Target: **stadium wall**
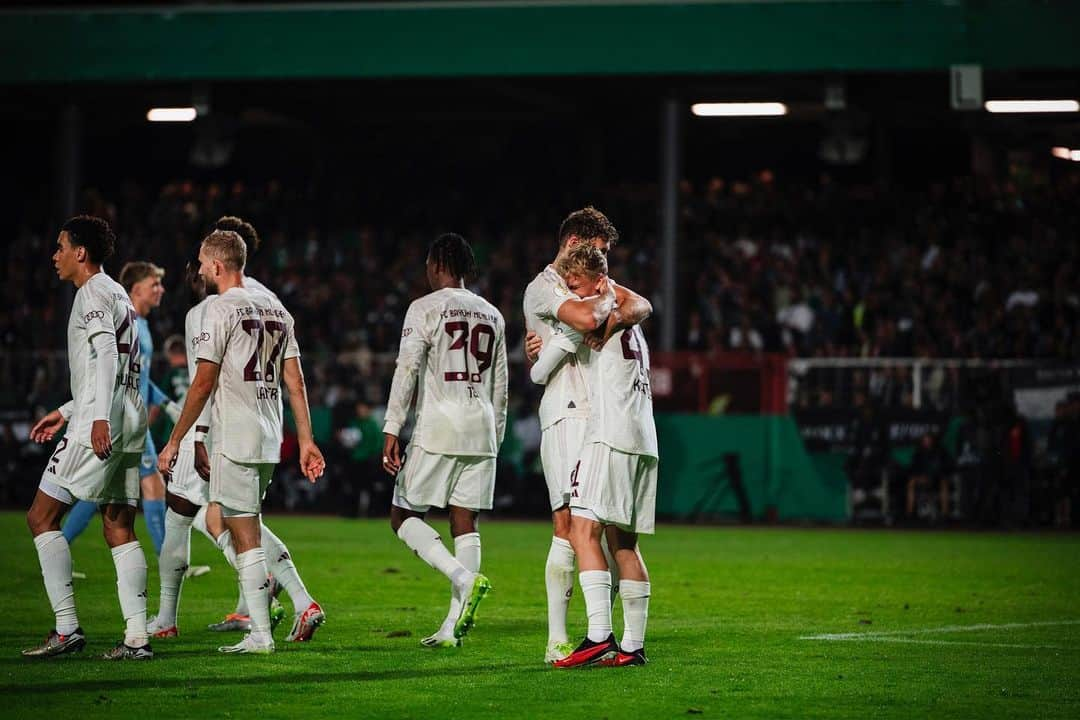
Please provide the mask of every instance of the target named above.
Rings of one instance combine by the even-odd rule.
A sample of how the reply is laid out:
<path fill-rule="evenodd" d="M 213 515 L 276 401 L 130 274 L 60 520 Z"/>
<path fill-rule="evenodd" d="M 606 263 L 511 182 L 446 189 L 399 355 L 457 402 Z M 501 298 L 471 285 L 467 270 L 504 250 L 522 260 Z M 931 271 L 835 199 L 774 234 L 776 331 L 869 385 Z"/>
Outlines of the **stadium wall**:
<path fill-rule="evenodd" d="M 496 76 L 610 74 L 683 74 L 830 71 L 941 71 L 956 63 L 978 63 L 989 69 L 1080 68 L 1080 43 L 1075 42 L 1075 28 L 1080 26 L 1080 3 L 1069 1 L 952 0 L 827 2 L 814 0 L 749 0 L 722 2 L 578 2 L 525 0 L 498 4 L 472 2 L 193 6 L 0 11 L 0 83 L 104 82 L 298 78 Z"/>

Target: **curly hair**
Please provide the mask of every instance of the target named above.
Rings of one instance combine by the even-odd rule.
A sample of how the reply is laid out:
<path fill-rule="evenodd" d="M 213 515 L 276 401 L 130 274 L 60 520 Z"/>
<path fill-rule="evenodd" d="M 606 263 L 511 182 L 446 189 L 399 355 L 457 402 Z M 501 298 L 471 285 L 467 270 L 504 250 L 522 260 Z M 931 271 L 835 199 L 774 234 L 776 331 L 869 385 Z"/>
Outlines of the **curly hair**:
<path fill-rule="evenodd" d="M 261 240 L 253 225 L 239 217 L 235 216 L 223 216 L 214 223 L 212 230 L 229 231 L 236 232 L 244 241 L 250 253 L 254 253 L 260 248 Z"/>
<path fill-rule="evenodd" d="M 84 247 L 91 263 L 98 265 L 102 264 L 113 255 L 115 248 L 115 236 L 107 221 L 100 218 L 87 215 L 80 215 L 68 219 L 63 225 L 60 231 L 68 233 L 70 245 Z"/>
<path fill-rule="evenodd" d="M 476 273 L 476 263 L 473 251 L 469 244 L 462 236 L 455 233 L 446 233 L 438 237 L 430 246 L 428 256 L 436 267 L 448 272 L 456 278 L 468 278 Z"/>

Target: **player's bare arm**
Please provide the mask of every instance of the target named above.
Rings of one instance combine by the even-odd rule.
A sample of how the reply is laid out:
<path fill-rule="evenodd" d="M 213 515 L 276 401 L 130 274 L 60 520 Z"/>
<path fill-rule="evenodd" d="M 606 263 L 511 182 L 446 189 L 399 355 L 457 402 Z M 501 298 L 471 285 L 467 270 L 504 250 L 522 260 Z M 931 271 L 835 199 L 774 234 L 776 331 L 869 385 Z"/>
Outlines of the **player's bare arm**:
<path fill-rule="evenodd" d="M 614 290 L 610 285 L 605 285 L 600 294 L 584 299 L 568 299 L 558 307 L 558 319 L 579 332 L 588 333 L 603 327 L 615 304 L 616 298 Z"/>
<path fill-rule="evenodd" d="M 289 401 L 293 414 L 297 431 L 300 453 L 300 465 L 302 473 L 312 483 L 322 476 L 325 469 L 325 461 L 321 452 L 314 441 L 306 385 L 301 365 L 297 357 L 285 359 L 283 369 L 283 378 L 289 394 Z"/>
<path fill-rule="evenodd" d="M 166 445 L 159 454 L 158 468 L 161 473 L 170 475 L 178 454 L 180 442 L 198 418 L 210 396 L 217 382 L 220 371 L 220 364 L 201 359 L 197 366 L 196 375 L 189 388 L 181 415 L 174 428 Z"/>
<path fill-rule="evenodd" d="M 646 298 L 612 281 L 611 284 L 615 291 L 615 306 L 605 322 L 604 326 L 586 334 L 584 340 L 585 344 L 593 350 L 600 350 L 613 334 L 619 331 L 639 324 L 652 315 L 652 305 Z"/>

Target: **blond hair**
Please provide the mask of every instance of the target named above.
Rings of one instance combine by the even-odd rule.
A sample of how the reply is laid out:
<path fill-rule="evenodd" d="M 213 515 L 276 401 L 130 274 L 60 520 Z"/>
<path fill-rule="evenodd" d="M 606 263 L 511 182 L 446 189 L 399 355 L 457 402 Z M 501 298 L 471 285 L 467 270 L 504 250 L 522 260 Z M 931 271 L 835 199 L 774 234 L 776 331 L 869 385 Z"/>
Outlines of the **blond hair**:
<path fill-rule="evenodd" d="M 242 271 L 245 267 L 247 250 L 245 242 L 239 234 L 233 231 L 218 230 L 211 233 L 203 240 L 202 245 L 207 254 L 223 263 L 227 269 L 234 271 Z"/>
<path fill-rule="evenodd" d="M 607 260 L 603 253 L 588 241 L 573 246 L 555 263 L 555 270 L 564 277 L 572 274 L 579 275 L 590 279 L 607 274 L 608 270 Z"/>
<path fill-rule="evenodd" d="M 130 293 L 135 284 L 149 277 L 155 277 L 159 279 L 165 276 L 165 270 L 151 262 L 145 261 L 133 261 L 125 264 L 122 268 L 119 275 L 119 281 L 126 291 Z"/>

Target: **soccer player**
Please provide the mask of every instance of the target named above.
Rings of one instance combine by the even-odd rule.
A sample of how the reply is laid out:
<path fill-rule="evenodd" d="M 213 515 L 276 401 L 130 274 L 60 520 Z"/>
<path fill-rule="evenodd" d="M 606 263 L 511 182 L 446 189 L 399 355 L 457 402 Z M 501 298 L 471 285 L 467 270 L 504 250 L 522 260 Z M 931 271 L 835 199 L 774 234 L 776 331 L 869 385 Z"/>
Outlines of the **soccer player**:
<path fill-rule="evenodd" d="M 150 378 L 154 347 L 147 317 L 151 310 L 160 306 L 164 291 L 162 281 L 165 271 L 151 262 L 135 261 L 123 265 L 118 280 L 128 293 L 136 313 L 136 323 L 141 361 L 139 368 L 139 386 L 144 406 L 148 409 L 150 424 L 154 422 L 154 408 L 162 408 L 174 421 L 179 415 L 179 406 L 160 390 Z M 148 430 L 144 453 L 140 461 L 139 472 L 144 516 L 156 554 L 160 554 L 165 528 L 165 486 L 156 468 L 156 451 L 152 437 Z M 85 529 L 96 509 L 93 503 L 78 502 L 75 506 L 62 529 L 69 544 Z"/>
<path fill-rule="evenodd" d="M 68 424 L 68 429 L 47 464 L 26 519 L 39 557 L 46 591 L 55 615 L 55 626 L 42 645 L 22 651 L 25 656 L 50 657 L 80 651 L 87 642 L 77 617 L 72 586 L 72 563 L 69 545 L 60 530 L 61 517 L 76 500 L 90 501 L 102 507 L 105 539 L 114 560 L 120 606 L 126 624 L 124 639 L 103 656 L 107 659 L 149 660 L 154 656 L 146 634 L 146 558 L 134 531 L 135 507 L 139 496 L 138 463 L 144 446 L 147 426 L 146 413 L 138 385 L 139 364 L 148 361 L 140 356 L 134 308 L 123 288 L 102 271 L 102 265 L 113 253 L 115 238 L 106 221 L 85 215 L 69 219 L 60 230 L 53 259 L 59 277 L 77 287 L 68 324 L 68 352 L 72 400 L 40 419 L 31 430 L 31 439 L 39 443 L 50 441 Z"/>
<path fill-rule="evenodd" d="M 589 413 L 581 455 L 571 477 L 571 541 L 579 563 L 579 577 L 588 616 L 588 635 L 574 652 L 553 664 L 563 669 L 595 664 L 622 666 L 646 664 L 644 640 L 650 590 L 648 575 L 638 545 L 638 533 L 653 534 L 658 453 L 651 397 L 649 352 L 641 328 L 620 329 L 601 350 L 578 353 L 582 337 L 567 326 L 553 336 L 530 371 L 534 382 L 543 382 L 567 354 L 574 354 L 584 374 L 589 396 Z M 571 249 L 555 266 L 570 290 L 581 298 L 608 294 L 607 259 L 594 247 L 583 244 Z M 622 598 L 625 625 L 622 640 L 616 644 L 611 623 L 611 575 L 600 543 L 605 530 L 621 576 L 619 591 Z"/>
<path fill-rule="evenodd" d="M 245 287 L 246 246 L 242 238 L 233 231 L 214 231 L 204 239 L 199 253 L 200 271 L 208 292 L 219 295 L 206 305 L 204 323 L 196 354 L 199 363 L 180 418 L 159 458 L 159 469 L 171 474 L 177 460 L 181 441 L 196 423 L 213 394 L 209 433 L 213 439 L 208 500 L 219 506 L 236 554 L 236 565 L 251 617 L 251 631 L 238 644 L 219 648 L 220 652 L 266 654 L 274 651 L 269 612 L 270 578 L 260 535 L 260 505 L 280 455 L 282 436 L 282 383 L 288 389 L 290 406 L 296 421 L 302 473 L 312 482 L 322 475 L 326 463 L 313 439 L 306 391 L 292 317 L 279 301 Z"/>
<path fill-rule="evenodd" d="M 465 279 L 476 270 L 472 247 L 458 234 L 443 234 L 431 244 L 426 261 L 426 274 L 432 292 L 412 302 L 407 310 L 384 425 L 383 469 L 397 478 L 391 508 L 391 527 L 400 539 L 423 560 L 450 579 L 452 592 L 449 612 L 439 629 L 421 642 L 429 648 L 457 647 L 474 622 L 476 607 L 492 587 L 480 570 L 481 546 L 477 525 L 478 512 L 492 508 L 498 450 L 506 427 L 508 381 L 504 319 L 495 307 L 465 287 Z M 423 518 L 431 506 L 449 508 L 451 533 L 456 551 L 452 556 L 436 532 Z M 416 390 L 416 425 L 403 466 L 399 438 Z"/>
<path fill-rule="evenodd" d="M 545 581 L 548 604 L 548 637 L 545 661 L 550 663 L 565 657 L 575 648 L 568 640 L 566 625 L 567 612 L 574 585 L 574 553 L 569 539 L 570 523 L 570 476 L 580 455 L 589 409 L 589 400 L 583 373 L 573 356 L 568 356 L 548 376 L 539 411 L 541 427 L 541 459 L 552 511 L 553 533 L 545 568 Z M 618 238 L 618 231 L 604 214 L 591 206 L 569 213 L 559 228 L 557 257 L 527 286 L 524 296 L 524 313 L 529 347 L 534 349 L 529 359 L 534 361 L 540 344 L 549 342 L 562 324 L 582 333 L 592 333 L 590 339 L 599 346 L 618 330 L 638 324 L 651 315 L 651 306 L 647 300 L 621 286 L 609 283 L 614 289 L 614 301 L 610 295 L 583 300 L 570 293 L 555 267 L 575 246 L 584 243 L 592 245 L 605 255 Z"/>

